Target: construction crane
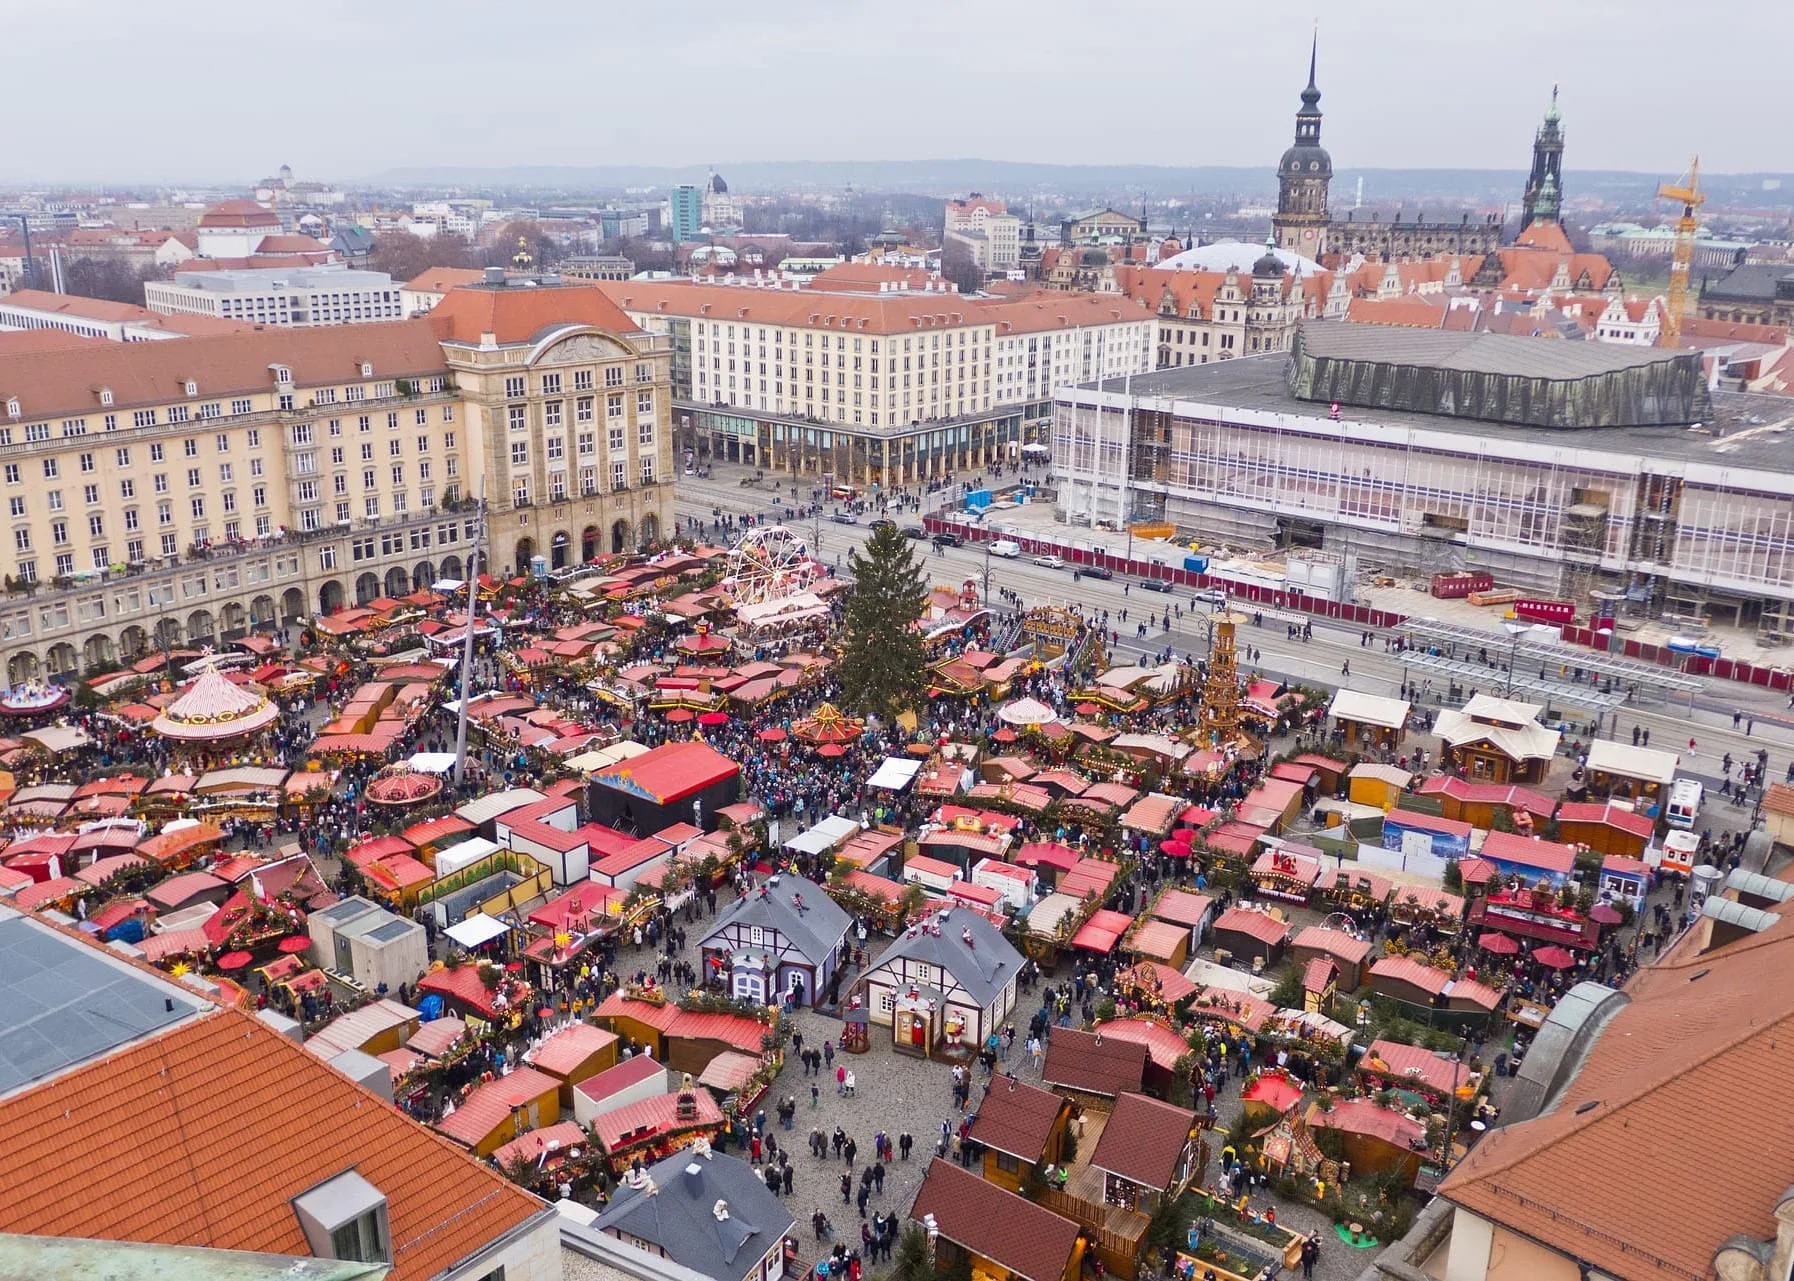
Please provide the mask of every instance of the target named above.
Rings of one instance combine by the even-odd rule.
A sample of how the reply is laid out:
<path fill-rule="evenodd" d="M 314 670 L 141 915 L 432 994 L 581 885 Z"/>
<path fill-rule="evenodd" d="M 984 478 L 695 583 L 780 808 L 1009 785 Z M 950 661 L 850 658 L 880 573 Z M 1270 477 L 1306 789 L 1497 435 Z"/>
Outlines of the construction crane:
<path fill-rule="evenodd" d="M 1682 213 L 1676 222 L 1666 310 L 1661 322 L 1660 346 L 1677 347 L 1688 299 L 1689 279 L 1698 224 L 1697 211 L 1706 199 L 1698 186 L 1699 155 L 1692 159 L 1689 169 L 1680 184 L 1662 184 L 1657 194 L 1659 198 L 1682 203 Z"/>

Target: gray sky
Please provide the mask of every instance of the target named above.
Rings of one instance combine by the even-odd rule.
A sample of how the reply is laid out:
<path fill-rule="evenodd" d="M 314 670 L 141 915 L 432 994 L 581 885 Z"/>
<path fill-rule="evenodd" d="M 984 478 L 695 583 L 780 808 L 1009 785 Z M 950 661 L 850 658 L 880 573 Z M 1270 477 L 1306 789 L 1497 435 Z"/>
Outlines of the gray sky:
<path fill-rule="evenodd" d="M 906 0 L 688 0 L 675 4 L 613 0 L 312 0 L 304 4 L 205 0 L 63 0 L 15 7 L 8 17 L 7 97 L 13 104 L 0 181 L 222 179 L 248 183 L 286 161 L 303 177 L 349 178 L 414 164 L 724 164 L 741 160 L 983 158 L 1027 161 L 1271 165 L 1286 142 L 1305 73 L 1312 9 L 1198 0 Z M 1711 171 L 1794 170 L 1785 106 L 1786 0 L 1735 0 L 1714 14 L 1684 0 L 1514 0 L 1491 6 L 1433 0 L 1334 0 L 1319 9 L 1323 137 L 1338 166 L 1521 168 L 1553 80 L 1562 81 L 1567 167 L 1678 173 L 1696 150 Z"/>

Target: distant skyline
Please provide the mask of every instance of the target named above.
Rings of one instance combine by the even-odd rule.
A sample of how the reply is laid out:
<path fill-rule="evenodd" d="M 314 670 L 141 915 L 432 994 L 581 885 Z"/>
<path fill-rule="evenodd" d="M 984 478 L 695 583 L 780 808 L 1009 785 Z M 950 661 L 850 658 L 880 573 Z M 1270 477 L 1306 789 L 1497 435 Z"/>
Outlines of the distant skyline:
<path fill-rule="evenodd" d="M 8 90 L 14 109 L 0 183 L 250 183 L 289 163 L 299 177 L 344 182 L 410 166 L 697 165 L 766 160 L 975 158 L 1080 164 L 1238 165 L 1271 168 L 1288 141 L 1307 67 L 1311 20 L 1279 8 L 1118 0 L 1096 10 L 1058 0 L 920 0 L 898 7 L 857 0 L 762 0 L 751 6 L 612 6 L 556 0 L 501 7 L 461 0 L 225 7 L 191 1 L 63 0 L 9 14 Z M 1513 0 L 1495 10 L 1423 0 L 1337 0 L 1319 10 L 1323 139 L 1337 167 L 1521 169 L 1554 83 L 1559 83 L 1567 140 L 1565 168 L 1678 174 L 1695 151 L 1711 172 L 1794 171 L 1794 148 L 1782 110 L 1785 4 L 1738 0 L 1717 16 L 1667 0 Z"/>

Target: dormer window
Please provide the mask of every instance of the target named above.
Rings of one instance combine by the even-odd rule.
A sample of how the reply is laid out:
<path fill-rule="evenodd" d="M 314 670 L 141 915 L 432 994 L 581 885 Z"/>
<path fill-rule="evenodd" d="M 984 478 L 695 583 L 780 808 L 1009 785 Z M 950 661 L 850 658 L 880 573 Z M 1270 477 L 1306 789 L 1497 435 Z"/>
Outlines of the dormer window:
<path fill-rule="evenodd" d="M 387 1200 L 379 1191 L 351 1169 L 294 1198 L 292 1205 L 314 1257 L 368 1263 L 387 1263 L 391 1262 L 390 1229 Z"/>
<path fill-rule="evenodd" d="M 20 401 L 16 398 L 9 398 L 6 403 L 6 409 L 9 417 L 16 419 L 22 416 L 22 409 Z"/>
<path fill-rule="evenodd" d="M 289 367 L 282 365 L 273 365 L 272 369 L 275 382 L 282 385 L 291 384 L 293 380 Z"/>
<path fill-rule="evenodd" d="M 198 390 L 196 381 L 190 379 L 185 382 L 185 394 L 190 397 L 197 395 Z"/>
<path fill-rule="evenodd" d="M 99 391 L 99 399 L 102 406 L 111 406 L 114 402 L 114 396 L 112 390 L 108 387 L 102 387 Z"/>
<path fill-rule="evenodd" d="M 363 361 L 360 365 L 360 375 L 365 378 L 373 376 L 373 367 L 371 363 Z"/>

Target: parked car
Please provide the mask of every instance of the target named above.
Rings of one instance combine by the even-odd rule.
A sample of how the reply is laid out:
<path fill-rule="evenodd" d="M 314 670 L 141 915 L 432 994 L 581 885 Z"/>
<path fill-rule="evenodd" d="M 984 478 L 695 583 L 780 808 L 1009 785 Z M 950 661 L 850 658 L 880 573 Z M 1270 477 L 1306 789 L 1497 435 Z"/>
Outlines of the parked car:
<path fill-rule="evenodd" d="M 1227 600 L 1226 593 L 1220 589 L 1211 587 L 1197 590 L 1193 595 L 1193 602 L 1204 602 L 1218 607 L 1226 605 Z"/>
<path fill-rule="evenodd" d="M 870 528 L 874 530 L 879 530 L 888 528 L 896 529 L 896 522 L 888 518 L 879 518 L 871 521 Z"/>
<path fill-rule="evenodd" d="M 959 533 L 948 531 L 944 531 L 935 534 L 932 541 L 936 547 L 958 547 L 963 545 L 964 539 Z"/>
<path fill-rule="evenodd" d="M 1060 556 L 1047 554 L 1049 555 L 1039 555 L 1032 558 L 1032 563 L 1038 566 L 1053 569 L 1059 569 L 1064 567 L 1066 562 Z"/>
<path fill-rule="evenodd" d="M 1080 575 L 1106 581 L 1114 578 L 1113 570 L 1102 566 L 1092 565 L 1078 567 L 1076 571 Z"/>
<path fill-rule="evenodd" d="M 1167 580 L 1152 578 L 1141 580 L 1139 584 L 1143 589 L 1160 593 L 1170 593 L 1175 590 L 1174 585 Z"/>
<path fill-rule="evenodd" d="M 847 525 L 853 525 L 857 524 L 857 520 L 855 516 L 850 513 L 841 513 L 837 512 L 830 518 L 836 523 Z"/>
<path fill-rule="evenodd" d="M 1006 539 L 999 539 L 992 542 L 989 546 L 990 555 L 1010 559 L 1018 558 L 1021 554 L 1021 547 L 1017 541 Z"/>
<path fill-rule="evenodd" d="M 920 540 L 927 538 L 927 532 L 924 527 L 918 524 L 908 524 L 903 527 L 902 531 L 905 536 L 911 539 Z"/>

